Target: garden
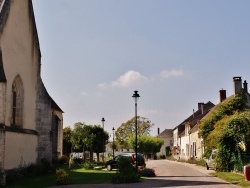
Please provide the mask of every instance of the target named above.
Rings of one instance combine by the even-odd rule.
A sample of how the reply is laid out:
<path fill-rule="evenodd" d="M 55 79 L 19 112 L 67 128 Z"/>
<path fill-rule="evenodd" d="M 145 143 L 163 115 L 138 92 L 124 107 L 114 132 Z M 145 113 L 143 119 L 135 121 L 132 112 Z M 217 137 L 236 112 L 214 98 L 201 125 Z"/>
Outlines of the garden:
<path fill-rule="evenodd" d="M 6 187 L 35 187 L 39 188 L 57 186 L 61 185 L 84 184 L 99 184 L 112 183 L 116 184 L 123 183 L 133 183 L 143 181 L 146 177 L 150 177 L 155 176 L 154 170 L 150 169 L 141 169 L 136 172 L 133 164 L 131 164 L 129 158 L 124 158 L 119 161 L 117 170 L 109 171 L 103 169 L 104 165 L 103 163 L 92 163 L 88 161 L 82 163 L 77 159 L 73 159 L 70 163 L 64 160 L 68 158 L 64 156 L 52 164 L 50 164 L 45 159 L 41 165 L 30 165 L 16 169 L 7 172 L 7 178 Z"/>

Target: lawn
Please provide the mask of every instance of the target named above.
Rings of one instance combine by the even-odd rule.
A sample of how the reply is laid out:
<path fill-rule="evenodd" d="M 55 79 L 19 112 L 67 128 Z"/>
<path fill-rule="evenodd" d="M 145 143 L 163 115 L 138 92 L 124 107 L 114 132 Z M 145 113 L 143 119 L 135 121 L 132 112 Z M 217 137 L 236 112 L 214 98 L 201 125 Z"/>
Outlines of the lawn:
<path fill-rule="evenodd" d="M 243 187 L 250 187 L 250 181 L 245 181 L 245 179 L 243 175 L 242 174 L 238 174 L 230 172 L 214 172 L 216 173 L 212 173 L 210 174 L 226 181 L 238 186 Z"/>
<path fill-rule="evenodd" d="M 84 168 L 80 167 L 75 167 L 69 170 L 66 165 L 62 168 L 65 169 L 69 175 L 68 184 L 96 184 L 111 183 L 111 180 L 112 174 L 116 173 L 116 171 L 94 170 L 85 170 Z M 27 188 L 31 188 L 35 187 L 38 188 L 49 187 L 59 185 L 57 184 L 56 183 L 56 175 L 55 173 L 36 177 L 28 178 L 24 178 L 21 180 L 9 183 L 7 183 L 6 187 L 19 188 L 23 187 Z"/>

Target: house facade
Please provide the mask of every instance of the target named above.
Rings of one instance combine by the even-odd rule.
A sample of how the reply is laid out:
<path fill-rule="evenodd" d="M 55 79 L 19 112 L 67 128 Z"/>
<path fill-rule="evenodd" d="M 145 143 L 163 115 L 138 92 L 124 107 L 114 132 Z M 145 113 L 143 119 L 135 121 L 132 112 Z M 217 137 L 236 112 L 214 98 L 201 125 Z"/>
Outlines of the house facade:
<path fill-rule="evenodd" d="M 41 55 L 37 31 L 35 21 L 32 2 L 31 0 L 1 0 L 0 3 L 0 167 L 7 170 L 34 163 L 40 163 L 41 159 L 45 158 L 51 161 L 53 156 L 57 156 L 62 154 L 62 146 L 63 112 L 53 99 L 49 95 L 43 83 L 40 75 L 41 65 Z"/>
<path fill-rule="evenodd" d="M 179 160 L 187 160 L 191 158 L 197 158 L 198 154 L 198 150 L 202 152 L 202 142 L 199 137 L 197 127 L 197 125 L 202 118 L 208 113 L 211 108 L 215 106 L 212 102 L 208 101 L 207 103 L 198 103 L 198 109 L 197 111 L 193 110 L 193 113 L 180 124 L 174 128 L 173 132 L 173 136 L 174 142 L 172 153 L 175 158 Z"/>
<path fill-rule="evenodd" d="M 199 122 L 203 120 L 216 106 L 210 102 L 206 103 L 206 104 L 202 103 L 198 103 L 198 110 L 191 115 L 180 124 L 174 128 L 173 132 L 174 146 L 172 152 L 173 156 L 178 159 L 186 160 L 191 159 L 201 159 L 204 153 L 204 143 L 202 138 L 199 133 Z M 250 95 L 248 92 L 248 84 L 246 80 L 242 83 L 241 77 L 233 77 L 233 82 L 234 94 L 227 98 L 226 94 L 226 90 L 221 89 L 219 92 L 219 104 L 225 101 L 226 99 L 234 97 L 237 93 L 244 93 L 246 98 L 246 105 L 250 108 Z"/>
<path fill-rule="evenodd" d="M 160 130 L 158 128 L 158 136 L 156 137 L 162 138 L 164 142 L 164 144 L 162 146 L 160 150 L 161 151 L 157 153 L 157 156 L 161 155 L 165 155 L 165 157 L 167 153 L 166 152 L 166 148 L 170 147 L 168 148 L 171 149 L 173 145 L 173 130 L 171 129 L 166 129 L 162 132 L 160 134 Z"/>

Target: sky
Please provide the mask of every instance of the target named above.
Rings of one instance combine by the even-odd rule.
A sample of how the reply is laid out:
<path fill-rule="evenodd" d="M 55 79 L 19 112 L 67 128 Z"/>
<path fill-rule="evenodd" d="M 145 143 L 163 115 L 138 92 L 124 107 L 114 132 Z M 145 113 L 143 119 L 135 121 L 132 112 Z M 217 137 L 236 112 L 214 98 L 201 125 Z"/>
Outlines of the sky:
<path fill-rule="evenodd" d="M 219 89 L 225 89 L 228 97 L 233 94 L 233 76 L 241 76 L 243 81 L 250 82 L 250 10 L 250 0 L 211 0 L 207 1 L 193 0 L 98 0 L 33 0 L 33 4 L 42 57 L 41 62 L 41 76 L 49 93 L 64 112 L 64 127 L 71 126 L 78 122 L 82 122 L 92 125 L 102 125 L 101 119 L 105 117 L 104 129 L 111 134 L 113 126 L 116 130 L 120 125 L 135 116 L 135 103 L 132 96 L 136 89 L 140 96 L 137 106 L 137 114 L 150 120 L 154 125 L 151 130 L 151 135 L 156 136 L 158 127 L 161 131 L 174 128 L 199 108 L 197 103 L 210 101 L 217 105 L 219 101 Z"/>

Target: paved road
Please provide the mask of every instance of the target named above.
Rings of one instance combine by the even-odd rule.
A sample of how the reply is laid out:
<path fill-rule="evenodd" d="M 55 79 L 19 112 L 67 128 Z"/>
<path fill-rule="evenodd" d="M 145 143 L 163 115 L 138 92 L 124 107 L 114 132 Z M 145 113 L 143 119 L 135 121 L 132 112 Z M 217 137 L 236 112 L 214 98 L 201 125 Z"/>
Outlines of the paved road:
<path fill-rule="evenodd" d="M 236 188 L 237 186 L 230 184 L 219 179 L 218 178 L 209 176 L 209 173 L 214 172 L 211 170 L 207 171 L 204 167 L 201 167 L 191 164 L 175 162 L 176 161 L 160 160 L 152 160 L 147 162 L 147 167 L 155 169 L 157 177 L 151 178 L 139 183 L 129 184 L 112 184 L 90 185 L 74 185 L 62 186 L 68 188 L 153 188 L 176 187 L 187 188 L 194 187 L 201 188 L 199 187 L 220 188 Z"/>

